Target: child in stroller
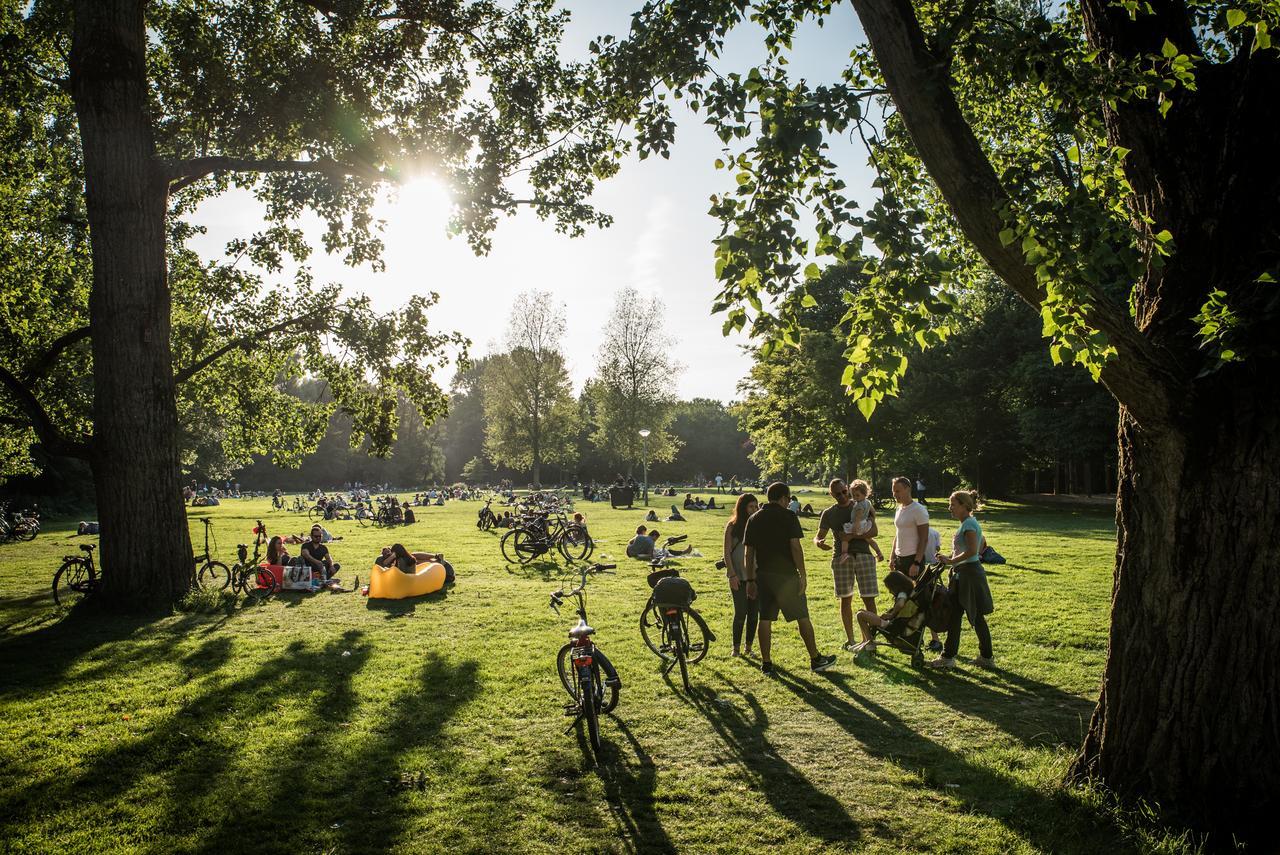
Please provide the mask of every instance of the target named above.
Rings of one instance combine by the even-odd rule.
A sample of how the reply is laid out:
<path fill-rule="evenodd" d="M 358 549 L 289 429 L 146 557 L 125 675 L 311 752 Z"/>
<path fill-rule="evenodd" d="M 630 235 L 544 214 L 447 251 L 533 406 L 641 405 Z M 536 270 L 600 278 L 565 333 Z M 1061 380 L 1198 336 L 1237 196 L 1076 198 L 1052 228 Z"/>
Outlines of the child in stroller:
<path fill-rule="evenodd" d="M 933 564 L 926 567 L 914 583 L 909 577 L 898 571 L 891 571 L 884 580 L 887 588 L 894 597 L 894 605 L 882 615 L 866 610 L 859 611 L 856 617 L 868 640 L 853 647 L 854 657 L 877 650 L 876 635 L 881 635 L 893 646 L 911 655 L 912 665 L 919 667 L 924 663 L 923 647 L 926 629 L 940 630 L 946 627 L 949 604 L 946 587 L 941 583 L 942 565 Z"/>

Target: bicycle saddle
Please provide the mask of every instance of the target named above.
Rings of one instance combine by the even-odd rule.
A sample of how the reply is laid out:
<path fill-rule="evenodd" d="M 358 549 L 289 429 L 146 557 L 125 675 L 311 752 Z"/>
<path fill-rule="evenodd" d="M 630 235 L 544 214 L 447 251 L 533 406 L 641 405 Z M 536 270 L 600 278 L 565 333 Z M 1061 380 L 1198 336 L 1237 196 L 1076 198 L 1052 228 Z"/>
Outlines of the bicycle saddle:
<path fill-rule="evenodd" d="M 594 634 L 595 629 L 580 618 L 579 622 L 576 626 L 569 630 L 569 637 L 575 639 L 587 637 Z"/>
<path fill-rule="evenodd" d="M 79 549 L 85 552 L 92 552 L 96 547 L 92 544 L 80 544 Z"/>

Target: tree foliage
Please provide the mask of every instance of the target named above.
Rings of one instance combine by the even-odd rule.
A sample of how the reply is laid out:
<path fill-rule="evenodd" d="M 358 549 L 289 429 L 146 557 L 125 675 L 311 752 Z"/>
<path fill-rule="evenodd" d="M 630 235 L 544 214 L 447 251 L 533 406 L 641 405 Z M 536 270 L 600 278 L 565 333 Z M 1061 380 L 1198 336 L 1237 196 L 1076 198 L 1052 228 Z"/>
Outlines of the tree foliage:
<path fill-rule="evenodd" d="M 591 385 L 595 407 L 592 440 L 596 447 L 617 465 L 630 473 L 646 452 L 651 463 L 672 461 L 679 448 L 679 442 L 670 432 L 677 379 L 681 367 L 668 355 L 675 342 L 664 331 L 665 308 L 657 295 L 646 298 L 633 288 L 622 288 L 616 295 L 613 309 L 603 331 L 603 340 L 597 356 L 597 372 Z M 652 432 L 645 440 L 638 435 L 642 428 Z"/>
<path fill-rule="evenodd" d="M 490 356 L 484 370 L 485 450 L 490 460 L 499 465 L 532 472 L 534 483 L 540 483 L 542 464 L 572 461 L 576 406 L 561 346 L 564 330 L 564 307 L 550 292 L 530 291 L 521 294 L 513 301 L 506 337 L 507 351 Z"/>

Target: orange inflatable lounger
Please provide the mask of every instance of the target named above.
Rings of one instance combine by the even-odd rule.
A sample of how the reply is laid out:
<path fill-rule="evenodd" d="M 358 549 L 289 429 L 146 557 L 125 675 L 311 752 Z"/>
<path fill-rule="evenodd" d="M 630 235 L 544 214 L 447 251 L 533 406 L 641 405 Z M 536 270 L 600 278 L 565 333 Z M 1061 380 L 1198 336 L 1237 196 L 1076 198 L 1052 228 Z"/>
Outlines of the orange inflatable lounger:
<path fill-rule="evenodd" d="M 384 568 L 375 563 L 372 567 L 368 594 L 369 598 L 399 599 L 433 593 L 442 589 L 446 579 L 446 572 L 443 564 L 432 562 L 424 562 L 416 565 L 416 571 L 412 574 L 403 572 L 394 567 Z"/>

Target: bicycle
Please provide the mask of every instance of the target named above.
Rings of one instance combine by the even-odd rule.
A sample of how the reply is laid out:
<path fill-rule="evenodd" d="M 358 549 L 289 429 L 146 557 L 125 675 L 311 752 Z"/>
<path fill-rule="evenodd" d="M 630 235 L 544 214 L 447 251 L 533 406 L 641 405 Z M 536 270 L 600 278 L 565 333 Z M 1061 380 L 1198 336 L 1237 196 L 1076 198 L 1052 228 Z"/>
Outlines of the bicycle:
<path fill-rule="evenodd" d="M 38 511 L 33 509 L 16 512 L 8 512 L 8 503 L 2 503 L 0 507 L 0 542 L 5 542 L 13 540 L 33 541 L 39 532 L 39 518 Z"/>
<path fill-rule="evenodd" d="M 614 666 L 594 642 L 593 637 L 596 631 L 588 622 L 584 591 L 588 576 L 612 571 L 617 565 L 596 563 L 582 568 L 580 585 L 569 591 L 558 590 L 551 595 L 549 607 L 559 615 L 561 606 L 566 598 L 576 596 L 578 623 L 568 631 L 569 641 L 558 651 L 556 665 L 561 684 L 574 701 L 565 707 L 565 714 L 574 716 L 574 722 L 564 731 L 567 735 L 580 721 L 586 720 L 589 740 L 593 751 L 598 757 L 602 749 L 599 728 L 599 714 L 609 714 L 618 704 L 621 681 Z"/>
<path fill-rule="evenodd" d="M 69 555 L 65 557 L 63 562 L 53 577 L 52 591 L 55 604 L 61 607 L 65 603 L 73 605 L 83 597 L 96 592 L 100 583 L 100 578 L 94 561 L 93 552 L 96 546 L 91 544 L 80 544 L 79 549 L 86 554 L 82 556 Z"/>
<path fill-rule="evenodd" d="M 498 521 L 496 515 L 491 509 L 491 505 L 495 497 L 491 496 L 485 500 L 484 508 L 483 506 L 478 513 L 477 527 L 482 531 L 487 531 L 496 526 Z"/>
<path fill-rule="evenodd" d="M 242 543 L 237 545 L 238 563 L 230 570 L 229 579 L 233 592 L 244 594 L 248 599 L 259 601 L 280 589 L 283 580 L 277 577 L 274 571 L 260 563 L 262 555 L 261 546 L 267 541 L 267 533 L 263 522 L 259 519 L 254 530 L 255 536 L 253 559 L 248 559 L 248 546 Z"/>
<path fill-rule="evenodd" d="M 685 692 L 690 690 L 688 666 L 700 662 L 706 655 L 715 637 L 700 614 L 691 606 L 696 594 L 689 582 L 681 577 L 679 569 L 667 567 L 666 563 L 670 550 L 666 548 L 686 538 L 686 534 L 666 539 L 664 547 L 650 565 L 655 568 L 647 577 L 652 592 L 641 614 L 640 631 L 646 646 L 663 660 L 662 673 L 667 674 L 678 664 Z"/>
<path fill-rule="evenodd" d="M 226 588 L 231 579 L 231 570 L 224 563 L 212 559 L 212 554 L 210 548 L 210 538 L 212 521 L 207 518 L 201 518 L 204 525 L 204 553 L 194 557 L 197 583 L 200 588 L 215 588 L 219 590 Z"/>

